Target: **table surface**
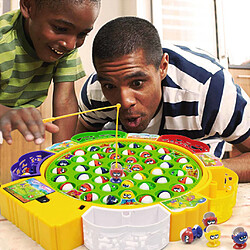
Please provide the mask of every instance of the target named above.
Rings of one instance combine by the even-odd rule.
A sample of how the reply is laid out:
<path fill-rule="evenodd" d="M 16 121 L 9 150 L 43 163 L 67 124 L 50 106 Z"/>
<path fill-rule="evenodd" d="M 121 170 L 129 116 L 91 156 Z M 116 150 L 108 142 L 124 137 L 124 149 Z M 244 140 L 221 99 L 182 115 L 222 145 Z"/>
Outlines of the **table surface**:
<path fill-rule="evenodd" d="M 215 250 L 233 249 L 233 242 L 231 238 L 232 232 L 235 227 L 242 226 L 247 232 L 250 236 L 250 183 L 244 183 L 239 184 L 236 204 L 233 209 L 233 213 L 231 218 L 226 222 L 219 225 L 221 233 L 221 240 L 220 238 L 221 245 Z M 0 214 L 0 250 L 42 250 L 43 248 L 29 237 L 13 224 L 7 220 Z M 182 243 L 181 241 L 175 242 L 170 242 L 165 249 L 168 250 L 189 249 L 196 250 L 200 250 L 203 246 L 207 249 L 212 249 L 206 246 L 207 241 L 204 236 L 203 237 L 194 241 L 191 245 Z M 85 250 L 88 248 L 81 246 L 74 250 Z M 247 245 L 246 249 L 250 249 L 250 240 L 248 240 Z"/>

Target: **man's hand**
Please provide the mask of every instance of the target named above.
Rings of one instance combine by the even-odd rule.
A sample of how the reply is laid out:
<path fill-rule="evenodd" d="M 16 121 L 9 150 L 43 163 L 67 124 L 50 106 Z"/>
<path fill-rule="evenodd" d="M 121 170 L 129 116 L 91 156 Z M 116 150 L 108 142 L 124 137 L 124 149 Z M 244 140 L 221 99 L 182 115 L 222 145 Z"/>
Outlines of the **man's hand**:
<path fill-rule="evenodd" d="M 50 123 L 44 124 L 40 112 L 35 108 L 26 108 L 14 109 L 1 106 L 2 115 L 0 118 L 0 131 L 2 131 L 3 138 L 5 139 L 8 144 L 12 144 L 11 130 L 12 131 L 16 129 L 19 130 L 26 140 L 27 141 L 33 141 L 37 144 L 41 144 L 44 141 L 45 131 L 46 130 L 52 133 L 58 132 L 59 128 L 55 125 Z"/>

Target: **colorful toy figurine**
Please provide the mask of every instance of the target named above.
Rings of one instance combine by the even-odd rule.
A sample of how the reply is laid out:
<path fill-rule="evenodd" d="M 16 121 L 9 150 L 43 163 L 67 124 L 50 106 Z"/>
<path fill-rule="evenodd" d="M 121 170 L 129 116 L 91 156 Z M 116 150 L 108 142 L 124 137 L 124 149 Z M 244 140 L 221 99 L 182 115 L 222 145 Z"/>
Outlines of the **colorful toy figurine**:
<path fill-rule="evenodd" d="M 122 182 L 121 177 L 123 176 L 123 172 L 122 165 L 119 163 L 114 162 L 111 164 L 110 173 L 110 174 L 112 178 L 110 180 L 111 182 L 116 183 L 120 183 Z"/>
<path fill-rule="evenodd" d="M 143 169 L 143 168 L 140 164 L 136 164 L 132 166 L 131 169 L 133 171 L 142 171 Z"/>
<path fill-rule="evenodd" d="M 181 229 L 180 236 L 181 240 L 185 243 L 189 244 L 193 242 L 196 238 L 201 238 L 203 234 L 203 230 L 202 229 L 199 225 L 195 225 L 193 228 L 189 227 L 182 230 Z"/>
<path fill-rule="evenodd" d="M 236 249 L 241 249 L 245 248 L 247 244 L 246 245 L 247 238 L 248 240 L 248 235 L 246 231 L 245 231 L 243 227 L 238 227 L 233 230 L 232 238 L 235 244 L 234 244 L 233 248 Z"/>
<path fill-rule="evenodd" d="M 134 187 L 134 185 L 133 181 L 129 180 L 124 180 L 123 182 L 122 180 L 121 187 L 126 188 Z"/>
<path fill-rule="evenodd" d="M 85 183 L 83 184 L 79 187 L 79 189 L 80 191 L 85 192 L 89 192 L 93 189 L 93 185 L 89 183 Z"/>
<path fill-rule="evenodd" d="M 107 204 L 108 205 L 113 205 L 117 203 L 118 203 L 118 199 L 114 196 L 113 195 L 109 195 L 105 197 L 104 196 L 103 202 Z"/>
<path fill-rule="evenodd" d="M 203 219 L 202 221 L 205 227 L 204 230 L 204 232 L 206 232 L 206 228 L 210 225 L 215 224 L 217 224 L 217 218 L 213 212 L 208 212 L 204 214 Z"/>
<path fill-rule="evenodd" d="M 216 225 L 209 225 L 207 228 L 205 233 L 204 233 L 206 238 L 208 241 L 207 246 L 210 247 L 216 247 L 220 245 L 220 241 L 219 240 L 221 236 L 221 233 L 218 226 Z"/>
<path fill-rule="evenodd" d="M 135 194 L 130 190 L 126 190 L 122 192 L 121 197 L 121 205 L 131 205 L 135 203 L 136 203 L 135 196 Z"/>

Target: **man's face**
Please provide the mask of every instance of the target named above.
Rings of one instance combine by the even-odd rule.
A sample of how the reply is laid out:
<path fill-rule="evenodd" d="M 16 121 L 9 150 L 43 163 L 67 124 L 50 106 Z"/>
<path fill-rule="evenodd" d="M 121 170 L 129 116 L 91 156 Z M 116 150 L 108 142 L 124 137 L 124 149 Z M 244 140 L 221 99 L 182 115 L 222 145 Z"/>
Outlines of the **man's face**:
<path fill-rule="evenodd" d="M 168 62 L 168 57 L 164 54 L 160 67 L 157 70 L 153 64 L 148 65 L 145 59 L 143 50 L 138 50 L 135 52 L 113 60 L 96 59 L 95 64 L 99 81 L 100 81 L 103 93 L 109 102 L 113 105 L 120 103 L 121 107 L 119 117 L 120 120 L 128 132 L 141 132 L 145 130 L 156 112 L 161 100 L 162 95 L 161 82 L 166 75 Z"/>
<path fill-rule="evenodd" d="M 87 35 L 92 29 L 95 21 L 99 13 L 99 9 L 98 5 L 85 3 L 80 5 L 73 4 L 60 7 L 59 10 L 49 9 L 47 6 L 40 9 L 36 6 L 35 1 L 31 1 L 31 3 L 26 10 L 21 7 L 21 10 L 25 18 L 25 32 L 27 37 L 31 42 L 39 58 L 46 62 L 53 62 L 59 59 L 65 54 L 82 45 Z"/>

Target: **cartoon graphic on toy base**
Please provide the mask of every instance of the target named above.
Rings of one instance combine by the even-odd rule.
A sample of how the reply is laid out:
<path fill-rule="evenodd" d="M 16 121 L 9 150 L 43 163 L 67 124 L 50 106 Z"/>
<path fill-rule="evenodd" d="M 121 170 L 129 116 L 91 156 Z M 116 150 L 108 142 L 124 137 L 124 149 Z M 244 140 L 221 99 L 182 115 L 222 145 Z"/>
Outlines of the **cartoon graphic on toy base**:
<path fill-rule="evenodd" d="M 207 228 L 205 233 L 204 233 L 206 238 L 208 241 L 207 246 L 210 247 L 216 247 L 220 245 L 220 241 L 219 240 L 221 236 L 221 233 L 218 226 L 216 225 L 209 225 Z"/>
<path fill-rule="evenodd" d="M 247 245 L 246 240 L 247 242 L 248 236 L 248 235 L 246 231 L 245 231 L 243 227 L 238 227 L 233 230 L 232 238 L 235 244 L 234 244 L 233 248 L 236 249 L 244 249 Z"/>
<path fill-rule="evenodd" d="M 206 232 L 206 228 L 210 225 L 215 224 L 217 224 L 217 219 L 214 213 L 212 212 L 208 212 L 203 215 L 203 219 L 202 221 L 205 227 L 204 230 L 204 232 Z"/>
<path fill-rule="evenodd" d="M 191 243 L 197 238 L 197 239 L 201 238 L 203 234 L 203 230 L 202 229 L 199 225 L 195 225 L 193 228 L 189 227 L 184 229 L 180 232 L 180 237 L 183 242 L 186 243 L 190 244 Z"/>
<path fill-rule="evenodd" d="M 150 244 L 151 249 L 161 249 L 167 245 L 169 241 L 180 241 L 180 231 L 184 228 L 189 231 L 190 220 L 193 225 L 201 223 L 203 214 L 211 210 L 215 214 L 219 223 L 226 221 L 231 217 L 236 200 L 238 177 L 234 172 L 206 158 L 210 162 L 208 167 L 200 160 L 208 150 L 206 145 L 177 136 L 171 138 L 156 136 L 151 139 L 144 139 L 138 134 L 131 136 L 123 132 L 118 132 L 119 142 L 114 138 L 115 131 L 100 131 L 83 133 L 72 137 L 70 142 L 53 145 L 42 151 L 20 157 L 12 170 L 16 181 L 0 186 L 0 200 L 1 214 L 14 223 L 24 232 L 43 247 L 49 250 L 58 249 L 62 250 L 73 249 L 83 244 L 90 249 L 96 250 L 105 243 L 109 249 L 127 245 L 129 249 L 131 242 L 138 245 L 137 250 L 146 248 L 144 244 Z M 47 193 L 40 193 L 27 198 L 23 185 L 31 177 L 41 185 L 48 187 Z M 32 167 L 34 162 L 36 167 L 33 175 L 24 175 L 29 163 Z M 197 239 L 200 235 L 198 226 L 191 229 L 193 239 Z M 91 223 L 84 224 L 83 218 L 86 212 Z M 41 204 L 42 197 L 47 197 L 49 201 Z M 168 221 L 168 225 L 160 223 L 164 220 Z M 99 212 L 88 213 L 92 209 Z M 163 226 L 159 229 L 156 222 Z M 229 185 L 224 185 L 227 178 Z M 107 221 L 112 220 L 112 223 L 103 223 Z M 108 210 L 109 218 L 105 218 Z M 104 239 L 110 239 L 107 244 Z M 152 222 L 152 213 L 155 218 Z M 25 198 L 27 202 L 21 202 Z"/>

